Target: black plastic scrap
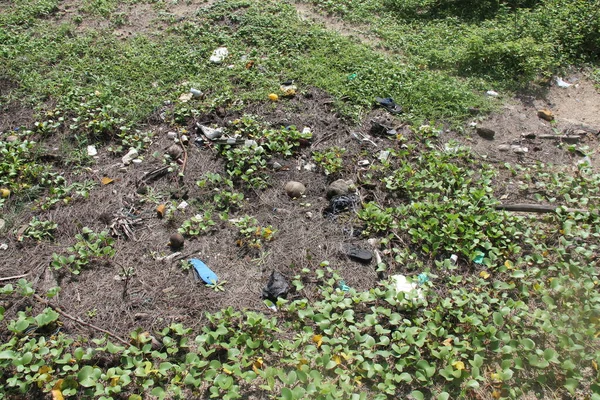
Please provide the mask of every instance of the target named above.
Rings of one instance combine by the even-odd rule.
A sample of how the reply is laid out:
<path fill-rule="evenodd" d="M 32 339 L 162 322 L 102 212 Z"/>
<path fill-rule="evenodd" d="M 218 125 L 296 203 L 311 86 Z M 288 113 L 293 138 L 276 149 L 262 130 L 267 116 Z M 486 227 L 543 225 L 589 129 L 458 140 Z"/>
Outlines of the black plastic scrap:
<path fill-rule="evenodd" d="M 361 263 L 368 264 L 371 262 L 373 256 L 371 252 L 367 250 L 352 246 L 351 246 L 346 249 L 346 254 L 352 259 L 356 261 Z"/>
<path fill-rule="evenodd" d="M 354 194 L 349 194 L 347 195 L 341 195 L 335 196 L 331 199 L 329 204 L 327 208 L 323 212 L 323 216 L 326 218 L 332 218 L 345 211 L 353 210 L 358 201 L 358 196 Z"/>
<path fill-rule="evenodd" d="M 278 298 L 286 298 L 287 295 L 290 289 L 290 286 L 287 281 L 284 275 L 277 271 L 273 271 L 270 276 L 267 285 L 263 288 L 262 295 L 262 299 L 267 299 L 275 303 Z"/>

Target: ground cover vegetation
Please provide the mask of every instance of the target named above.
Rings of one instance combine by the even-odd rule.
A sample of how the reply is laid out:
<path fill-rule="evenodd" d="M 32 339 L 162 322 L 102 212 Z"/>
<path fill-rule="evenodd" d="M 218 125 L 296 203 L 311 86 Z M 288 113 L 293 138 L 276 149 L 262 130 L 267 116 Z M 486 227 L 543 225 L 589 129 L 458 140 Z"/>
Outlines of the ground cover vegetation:
<path fill-rule="evenodd" d="M 63 284 L 116 266 L 125 297 L 135 269 L 116 264 L 115 257 L 125 240 L 114 223 L 107 230 L 53 222 L 52 213 L 84 204 L 94 192 L 113 182 L 90 173 L 98 163 L 113 164 L 132 148 L 173 175 L 173 182 L 190 179 L 196 192 L 188 216 L 170 199 L 159 216 L 189 241 L 228 231 L 232 243 L 259 266 L 274 248 L 284 228 L 253 214 L 248 199 L 274 186 L 273 162 L 312 160 L 326 183 L 356 173 L 356 161 L 371 157 L 371 165 L 357 174 L 361 206 L 339 219 L 359 228 L 363 238 L 375 238 L 382 257 L 376 265 L 378 279 L 366 288 L 345 287 L 343 273 L 333 260 L 314 259 L 308 250 L 291 277 L 292 295 L 277 302 L 277 312 L 228 307 L 206 314 L 202 327 L 173 322 L 151 332 L 140 327 L 125 338 L 110 332 L 109 327 L 91 325 L 97 309 L 74 317 L 53 303 L 61 296 L 62 284 L 42 291 L 36 278 L 23 277 L 0 287 L 0 398 L 92 398 L 105 399 L 182 398 L 372 399 L 403 398 L 600 398 L 600 305 L 598 251 L 600 232 L 600 174 L 588 163 L 565 166 L 538 163 L 491 165 L 467 147 L 442 139 L 447 127 L 461 133 L 468 118 L 492 111 L 495 104 L 484 93 L 490 89 L 515 90 L 542 84 L 559 69 L 584 63 L 591 79 L 599 80 L 600 8 L 597 2 L 557 0 L 532 1 L 384 0 L 311 1 L 312 5 L 370 33 L 372 42 L 345 36 L 300 18 L 294 3 L 246 0 L 211 2 L 182 17 L 170 12 L 172 5 L 189 5 L 195 2 L 86 0 L 79 2 L 20 0 L 0 3 L 0 106 L 34 110 L 23 123 L 0 132 L 0 210 L 6 225 L 0 233 L 27 247 L 53 243 L 46 264 Z M 246 110 L 254 104 L 271 102 L 267 95 L 292 78 L 309 99 L 309 87 L 331 95 L 332 111 L 350 124 L 359 124 L 371 110 L 375 96 L 392 96 L 403 108 L 405 130 L 385 139 L 386 157 L 378 158 L 362 145 L 327 144 L 312 150 L 313 135 L 295 126 L 270 123 Z M 191 177 L 175 159 L 150 153 L 159 123 L 181 135 L 190 133 L 199 119 L 224 110 L 236 116 L 223 129 L 255 143 L 248 146 L 214 144 L 214 169 Z M 518 193 L 557 207 L 555 212 L 540 216 L 499 211 L 496 187 L 501 176 L 520 182 Z M 143 5 L 157 18 L 128 37 L 115 35 L 131 23 L 128 8 Z M 419 291 L 398 292 L 389 276 L 401 272 L 419 284 Z M 149 186 L 140 196 L 154 207 L 169 197 Z M 73 320 L 95 329 L 96 337 L 62 329 Z M 221 65 L 208 60 L 218 46 L 227 46 L 231 57 Z M 88 154 L 90 144 L 106 150 L 107 159 L 98 160 Z M 215 294 L 228 292 L 232 280 L 212 284 Z M 191 86 L 204 92 L 197 99 L 182 96 Z M 45 144 L 58 149 L 59 155 L 47 154 Z M 25 211 L 35 216 L 19 221 Z M 64 13 L 66 2 L 76 11 Z"/>

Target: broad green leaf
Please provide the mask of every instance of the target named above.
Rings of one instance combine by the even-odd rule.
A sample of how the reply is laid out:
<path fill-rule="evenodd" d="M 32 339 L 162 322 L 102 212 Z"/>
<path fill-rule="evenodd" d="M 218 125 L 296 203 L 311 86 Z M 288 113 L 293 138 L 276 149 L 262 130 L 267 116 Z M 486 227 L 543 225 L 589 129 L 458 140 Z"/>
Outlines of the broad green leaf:
<path fill-rule="evenodd" d="M 425 397 L 423 393 L 417 390 L 415 390 L 410 393 L 410 395 L 416 400 L 425 400 Z"/>
<path fill-rule="evenodd" d="M 285 387 L 281 389 L 281 395 L 282 395 L 281 399 L 286 400 L 293 400 L 294 398 L 293 392 L 289 389 L 289 388 Z"/>

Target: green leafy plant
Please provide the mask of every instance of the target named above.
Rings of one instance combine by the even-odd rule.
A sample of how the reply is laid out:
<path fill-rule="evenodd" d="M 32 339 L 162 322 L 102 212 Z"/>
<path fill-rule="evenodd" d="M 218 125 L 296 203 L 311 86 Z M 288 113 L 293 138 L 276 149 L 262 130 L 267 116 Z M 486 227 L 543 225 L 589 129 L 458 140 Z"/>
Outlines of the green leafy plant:
<path fill-rule="evenodd" d="M 107 259 L 115 255 L 115 251 L 113 247 L 114 239 L 110 237 L 108 231 L 104 231 L 99 233 L 94 233 L 91 229 L 84 227 L 81 233 L 75 236 L 77 241 L 74 246 L 69 247 L 67 250 L 70 254 L 66 255 L 53 254 L 51 265 L 54 269 L 59 270 L 64 268 L 75 275 L 79 275 L 83 269 L 88 267 L 92 262 L 103 259 Z"/>
<path fill-rule="evenodd" d="M 58 227 L 58 224 L 52 221 L 42 221 L 37 217 L 33 217 L 30 221 L 18 240 L 21 241 L 26 238 L 34 239 L 38 241 L 45 240 L 52 240 L 54 237 L 54 233 Z"/>
<path fill-rule="evenodd" d="M 264 244 L 272 240 L 276 232 L 272 226 L 262 227 L 256 218 L 249 216 L 245 216 L 232 222 L 232 224 L 238 228 L 240 237 L 237 242 L 238 246 L 258 250 L 263 248 Z"/>
<path fill-rule="evenodd" d="M 335 146 L 331 148 L 323 151 L 317 151 L 313 152 L 313 158 L 317 163 L 324 171 L 326 175 L 330 175 L 335 174 L 341 172 L 343 165 L 343 156 L 347 149 L 336 147 Z"/>
<path fill-rule="evenodd" d="M 212 282 L 206 285 L 206 286 L 210 288 L 216 292 L 224 292 L 225 290 L 224 285 L 228 282 L 225 280 L 220 280 L 216 282 Z"/>
<path fill-rule="evenodd" d="M 182 234 L 190 237 L 208 233 L 209 232 L 214 229 L 215 224 L 216 224 L 212 217 L 213 215 L 212 211 L 207 210 L 202 214 L 198 214 L 183 222 L 182 226 L 177 230 Z"/>

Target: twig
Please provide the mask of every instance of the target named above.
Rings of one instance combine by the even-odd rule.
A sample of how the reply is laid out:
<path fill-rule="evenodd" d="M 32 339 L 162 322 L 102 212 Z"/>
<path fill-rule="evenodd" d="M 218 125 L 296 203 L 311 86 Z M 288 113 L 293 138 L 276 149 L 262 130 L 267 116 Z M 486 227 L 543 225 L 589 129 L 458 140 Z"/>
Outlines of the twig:
<path fill-rule="evenodd" d="M 140 180 L 141 183 L 145 183 L 145 184 L 166 174 L 168 171 L 169 166 L 163 166 L 151 171 L 147 172 Z M 139 182 L 138 185 L 139 187 Z"/>
<path fill-rule="evenodd" d="M 131 344 L 113 333 L 104 329 L 91 324 L 84 321 L 79 318 L 71 316 L 65 312 L 59 307 L 51 303 L 37 294 L 34 293 L 33 296 L 36 300 L 46 305 L 54 310 L 61 315 L 78 323 L 104 333 L 118 341 L 126 346 L 130 346 Z"/>
<path fill-rule="evenodd" d="M 525 204 L 501 204 L 495 206 L 496 211 L 497 210 L 513 211 L 520 212 L 527 212 L 546 213 L 555 212 L 559 206 L 549 205 Z M 568 208 L 564 210 L 567 212 L 586 212 L 589 210 L 583 209 L 576 209 Z"/>
<path fill-rule="evenodd" d="M 21 278 L 28 276 L 31 273 L 29 272 L 26 273 L 21 275 L 12 276 L 10 277 L 6 277 L 0 278 L 0 281 L 6 281 Z"/>

